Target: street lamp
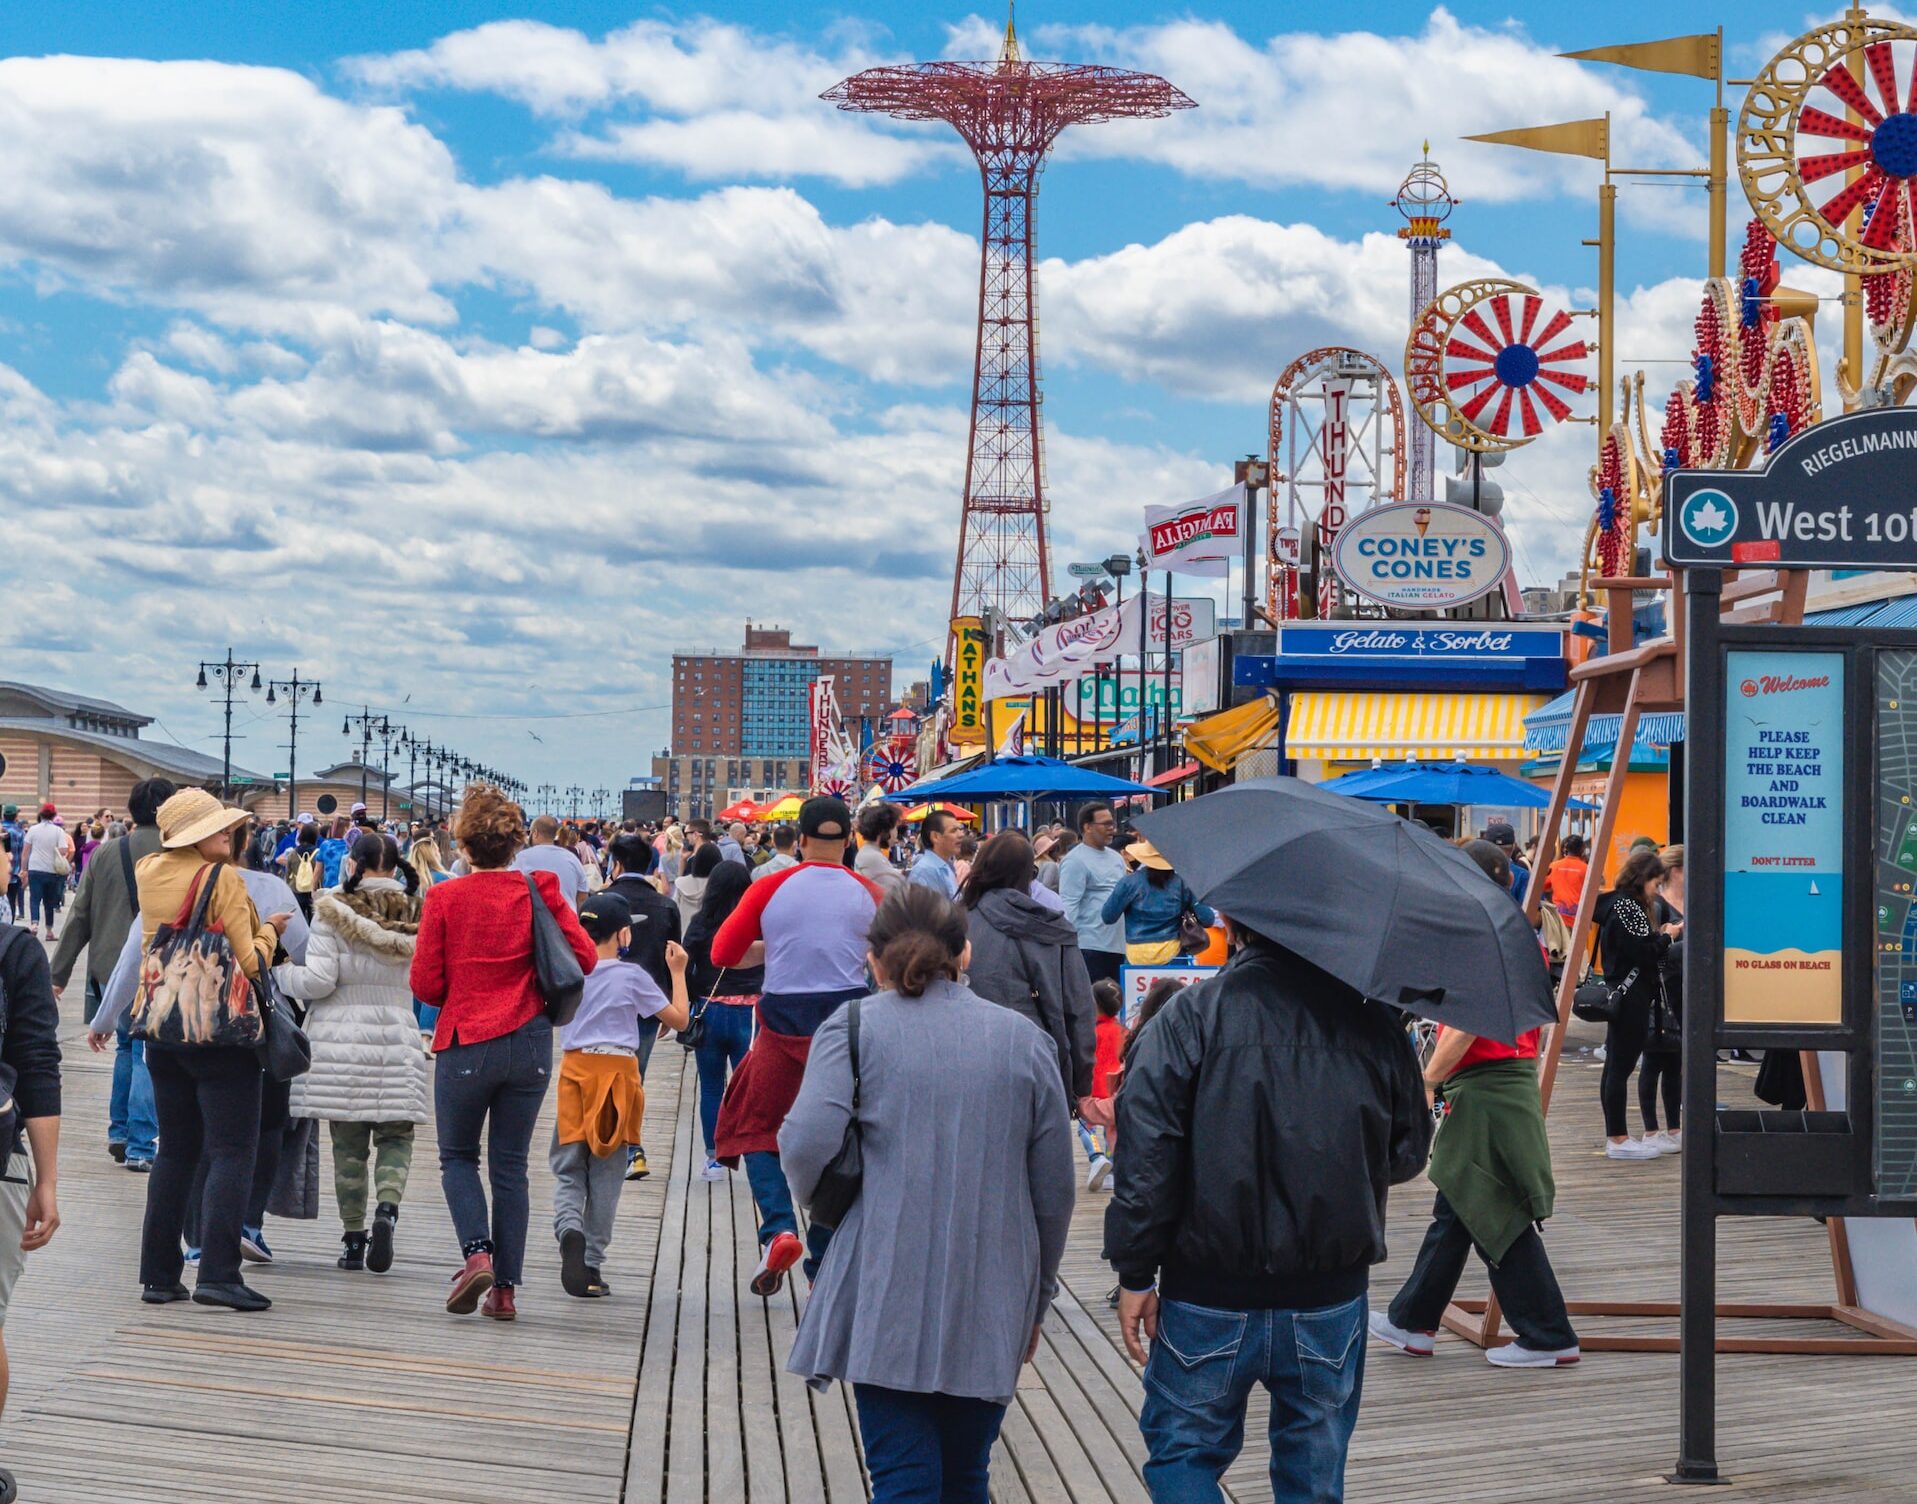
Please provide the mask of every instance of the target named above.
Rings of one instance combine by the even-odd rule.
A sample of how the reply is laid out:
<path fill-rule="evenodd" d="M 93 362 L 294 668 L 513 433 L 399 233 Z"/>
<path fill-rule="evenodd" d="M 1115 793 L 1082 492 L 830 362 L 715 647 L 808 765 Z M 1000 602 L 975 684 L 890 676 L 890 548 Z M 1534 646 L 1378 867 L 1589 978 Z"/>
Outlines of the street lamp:
<path fill-rule="evenodd" d="M 395 726 L 384 715 L 377 728 L 382 748 L 381 770 L 382 778 L 382 802 L 381 819 L 390 819 L 391 746 L 405 736 L 404 728 Z"/>
<path fill-rule="evenodd" d="M 223 799 L 230 796 L 231 775 L 232 710 L 236 691 L 243 677 L 250 671 L 250 689 L 256 693 L 263 687 L 258 663 L 237 661 L 229 645 L 224 660 L 211 662 L 199 661 L 197 688 L 209 688 L 209 671 L 222 687 L 224 715 L 223 746 L 223 762 L 221 793 Z"/>
<path fill-rule="evenodd" d="M 353 725 L 359 725 L 361 732 L 361 781 L 360 802 L 362 806 L 366 804 L 368 796 L 368 761 L 372 739 L 377 734 L 382 735 L 389 728 L 385 716 L 373 717 L 370 713 L 370 707 L 363 706 L 361 714 L 354 716 L 346 716 L 342 734 L 350 735 Z"/>
<path fill-rule="evenodd" d="M 289 716 L 288 802 L 289 820 L 297 817 L 296 781 L 297 777 L 297 730 L 300 704 L 310 691 L 311 703 L 317 707 L 323 703 L 321 685 L 318 681 L 302 680 L 296 667 L 288 681 L 268 681 L 266 703 L 275 705 L 279 691 L 285 690 Z"/>

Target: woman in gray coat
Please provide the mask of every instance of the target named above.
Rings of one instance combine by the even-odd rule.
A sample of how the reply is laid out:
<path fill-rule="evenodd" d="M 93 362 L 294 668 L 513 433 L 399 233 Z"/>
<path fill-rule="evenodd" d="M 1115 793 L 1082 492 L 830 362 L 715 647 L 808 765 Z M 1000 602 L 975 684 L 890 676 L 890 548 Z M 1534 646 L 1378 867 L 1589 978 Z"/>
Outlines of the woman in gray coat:
<path fill-rule="evenodd" d="M 1071 1104 L 1083 1104 L 1092 1096 L 1096 1014 L 1089 974 L 1078 945 L 1076 930 L 1063 913 L 1031 895 L 1037 876 L 1034 848 L 1022 832 L 1005 829 L 981 845 L 959 897 L 967 913 L 971 957 L 964 980 L 975 994 L 1030 1018 L 1053 1042 L 1063 1087 Z"/>
<path fill-rule="evenodd" d="M 853 1117 L 849 1025 L 857 1009 L 863 1176 L 861 1193 L 836 1230 L 797 1334 L 787 1367 L 821 1389 L 835 1378 L 853 1385 L 875 1504 L 930 1498 L 986 1504 L 989 1453 L 1055 1292 L 1074 1196 L 1070 1127 L 1053 1043 L 1023 1016 L 983 1000 L 958 982 L 969 952 L 963 913 L 929 887 L 905 886 L 883 900 L 868 930 L 869 961 L 883 991 L 838 1010 L 815 1034 L 801 1089 L 778 1137 L 782 1166 L 797 1200 L 808 1206 Z"/>

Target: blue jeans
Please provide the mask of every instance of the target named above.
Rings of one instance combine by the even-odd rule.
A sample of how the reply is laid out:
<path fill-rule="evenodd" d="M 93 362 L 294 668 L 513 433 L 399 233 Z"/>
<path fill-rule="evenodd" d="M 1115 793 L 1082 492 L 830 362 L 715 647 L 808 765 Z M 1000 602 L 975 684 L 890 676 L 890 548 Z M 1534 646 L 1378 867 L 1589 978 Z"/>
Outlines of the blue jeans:
<path fill-rule="evenodd" d="M 748 1005 L 708 1003 L 704 1011 L 705 1031 L 703 1041 L 695 1051 L 700 1083 L 699 1111 L 708 1157 L 712 1155 L 715 1143 L 716 1123 L 725 1086 L 731 1070 L 736 1069 L 747 1053 L 752 1038 L 753 1011 Z"/>
<path fill-rule="evenodd" d="M 988 1400 L 895 1390 L 868 1384 L 853 1386 L 872 1489 L 872 1504 L 987 1504 L 990 1455 L 1007 1407 Z"/>
<path fill-rule="evenodd" d="M 1075 1124 L 1080 1142 L 1084 1149 L 1089 1163 L 1095 1163 L 1099 1157 L 1109 1157 L 1107 1149 L 1101 1146 L 1101 1136 L 1108 1142 L 1109 1130 L 1101 1128 L 1095 1129 L 1082 1121 L 1076 1121 Z"/>
<path fill-rule="evenodd" d="M 1146 1395 L 1139 1424 L 1150 1455 L 1143 1472 L 1155 1504 L 1212 1504 L 1223 1499 L 1218 1480 L 1242 1450 L 1247 1403 L 1254 1384 L 1262 1384 L 1270 1394 L 1270 1471 L 1274 1504 L 1338 1504 L 1343 1499 L 1346 1453 L 1361 1399 L 1368 1300 L 1363 1298 L 1316 1310 L 1221 1311 L 1170 1300 L 1161 1302 L 1158 1331 L 1144 1375 Z"/>
<path fill-rule="evenodd" d="M 797 1221 L 789 1186 L 784 1176 L 779 1155 L 771 1151 L 755 1151 L 743 1155 L 748 1181 L 760 1216 L 759 1241 L 762 1248 L 781 1232 L 797 1233 Z M 806 1236 L 808 1254 L 802 1267 L 808 1280 L 814 1280 L 831 1239 L 831 1230 L 812 1222 Z"/>
<path fill-rule="evenodd" d="M 510 1034 L 471 1044 L 454 1044 L 436 1053 L 434 1102 L 443 1193 L 462 1249 L 486 1238 L 492 1242 L 496 1282 L 509 1287 L 520 1284 L 530 1214 L 528 1155 L 537 1119 L 552 1080 L 554 1029 L 543 1012 Z M 482 1128 L 486 1134 L 486 1161 L 492 1197 L 490 1215 L 479 1171 Z"/>
<path fill-rule="evenodd" d="M 131 1037 L 128 1020 L 123 1016 L 116 1028 L 116 1046 L 110 1095 L 108 1138 L 110 1143 L 125 1143 L 129 1161 L 152 1162 L 156 1152 L 157 1125 L 152 1084 L 145 1058 L 145 1043 Z"/>
<path fill-rule="evenodd" d="M 28 872 L 29 900 L 32 920 L 36 924 L 41 923 L 43 911 L 45 926 L 52 927 L 65 896 L 66 878 L 54 872 Z"/>

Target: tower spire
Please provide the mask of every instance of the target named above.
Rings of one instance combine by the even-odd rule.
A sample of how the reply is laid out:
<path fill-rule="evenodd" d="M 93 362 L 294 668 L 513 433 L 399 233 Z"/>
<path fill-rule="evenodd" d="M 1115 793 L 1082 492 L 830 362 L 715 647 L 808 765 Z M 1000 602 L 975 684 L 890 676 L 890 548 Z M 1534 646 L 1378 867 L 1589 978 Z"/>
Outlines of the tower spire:
<path fill-rule="evenodd" d="M 1015 28 L 1015 0 L 1008 0 L 1007 24 L 1005 30 L 999 61 L 1001 66 L 1017 64 L 1021 59 Z"/>

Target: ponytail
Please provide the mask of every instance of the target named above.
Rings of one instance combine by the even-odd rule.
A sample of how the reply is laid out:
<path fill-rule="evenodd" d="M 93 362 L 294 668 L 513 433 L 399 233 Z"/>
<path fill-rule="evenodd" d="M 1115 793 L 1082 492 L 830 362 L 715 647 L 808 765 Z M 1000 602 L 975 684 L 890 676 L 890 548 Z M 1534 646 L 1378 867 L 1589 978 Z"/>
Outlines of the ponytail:
<path fill-rule="evenodd" d="M 355 839 L 348 853 L 354 867 L 341 884 L 342 891 L 348 893 L 356 891 L 363 876 L 368 873 L 392 873 L 402 881 L 409 897 L 418 893 L 420 879 L 410 865 L 402 862 L 396 840 L 391 835 L 367 831 Z"/>
<path fill-rule="evenodd" d="M 965 916 L 958 907 L 933 890 L 920 884 L 895 889 L 880 905 L 868 930 L 868 947 L 894 991 L 905 997 L 918 998 L 939 978 L 956 981 L 968 938 Z"/>

